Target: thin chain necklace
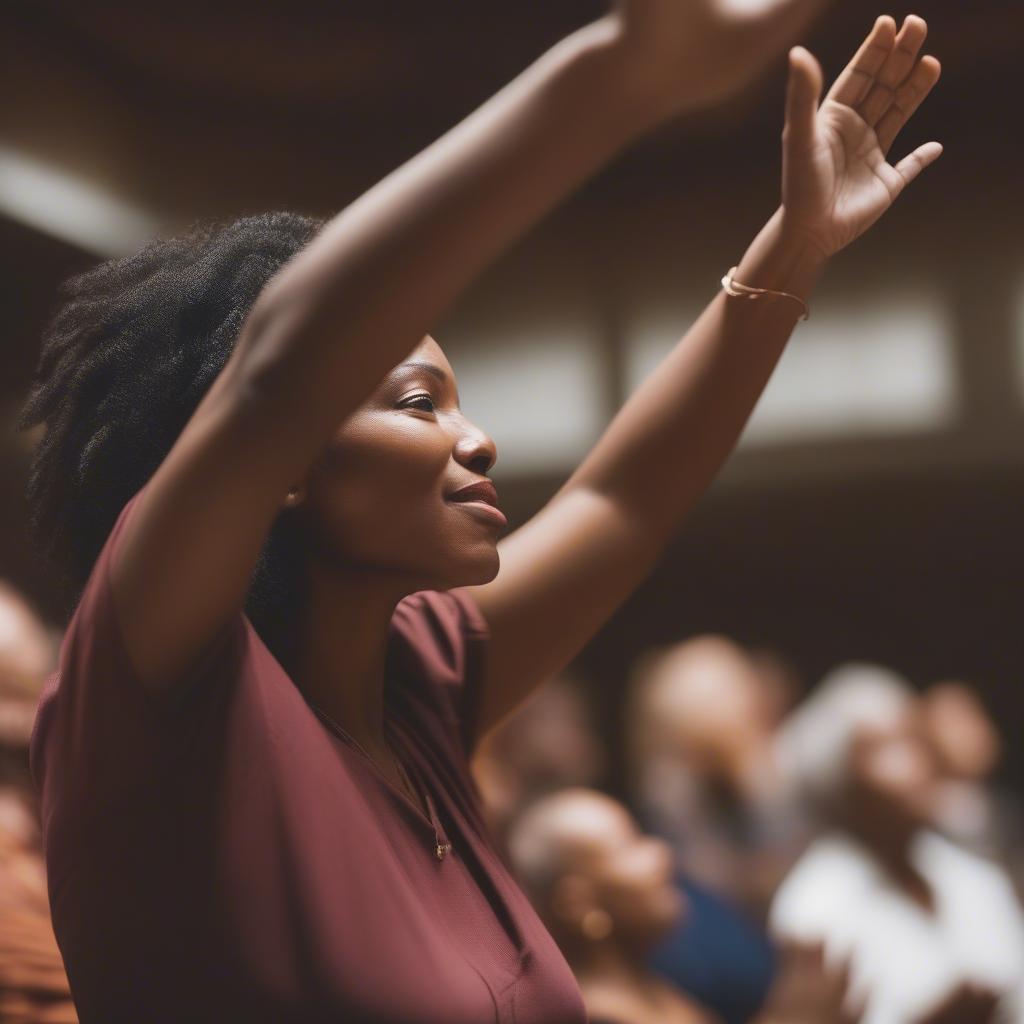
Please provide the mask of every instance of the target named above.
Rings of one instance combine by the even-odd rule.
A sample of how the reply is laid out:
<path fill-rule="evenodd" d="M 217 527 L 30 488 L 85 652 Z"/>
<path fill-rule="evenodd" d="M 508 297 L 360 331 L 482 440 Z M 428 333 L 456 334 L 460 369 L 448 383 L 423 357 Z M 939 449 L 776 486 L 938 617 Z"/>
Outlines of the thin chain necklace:
<path fill-rule="evenodd" d="M 434 831 L 434 853 L 438 860 L 443 860 L 451 850 L 451 843 L 443 838 L 430 795 L 425 788 L 421 791 L 413 782 L 399 756 L 389 744 L 392 759 L 407 797 L 412 804 L 422 810 L 426 808 L 426 816 L 429 820 Z M 321 708 L 309 701 L 309 705 L 317 716 L 337 735 L 356 749 L 376 770 L 381 776 L 387 779 L 377 762 L 356 738 L 349 733 Z"/>

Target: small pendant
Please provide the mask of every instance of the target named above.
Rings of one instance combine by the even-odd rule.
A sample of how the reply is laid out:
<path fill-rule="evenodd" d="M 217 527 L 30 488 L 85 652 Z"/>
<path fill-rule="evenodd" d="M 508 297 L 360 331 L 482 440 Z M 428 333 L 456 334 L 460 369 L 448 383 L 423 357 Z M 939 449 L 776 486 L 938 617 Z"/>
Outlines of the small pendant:
<path fill-rule="evenodd" d="M 442 861 L 452 848 L 451 843 L 437 843 L 435 847 L 435 854 L 438 860 Z"/>

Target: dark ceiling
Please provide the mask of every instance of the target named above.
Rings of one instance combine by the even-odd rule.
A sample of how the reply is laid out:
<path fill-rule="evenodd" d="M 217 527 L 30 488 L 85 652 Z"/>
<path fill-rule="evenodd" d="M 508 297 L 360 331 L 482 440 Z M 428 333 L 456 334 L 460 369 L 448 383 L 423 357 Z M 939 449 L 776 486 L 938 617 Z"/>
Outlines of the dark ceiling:
<path fill-rule="evenodd" d="M 18 111 L 3 115 L 20 137 L 45 132 L 50 150 L 116 147 L 141 199 L 186 217 L 236 205 L 297 202 L 326 213 L 454 123 L 562 35 L 600 11 L 603 5 L 579 0 L 523 5 L 394 2 L 195 3 L 62 2 L 58 0 L 9 0 L 0 16 L 9 52 L 5 64 L 18 89 Z M 944 81 L 915 124 L 915 132 L 948 140 L 954 160 L 979 146 L 1021 147 L 1017 133 L 1007 130 L 1014 96 L 1020 94 L 1019 44 L 1024 35 L 1024 6 L 1002 0 L 924 0 L 913 9 L 931 24 L 929 48 L 944 62 Z M 674 183 L 721 173 L 724 165 L 759 144 L 774 145 L 780 117 L 781 73 L 757 85 L 729 109 L 670 128 L 602 183 L 627 182 L 636 173 Z M 834 72 L 881 8 L 859 0 L 828 6 L 807 42 Z M 88 162 L 102 166 L 105 156 L 94 152 Z"/>

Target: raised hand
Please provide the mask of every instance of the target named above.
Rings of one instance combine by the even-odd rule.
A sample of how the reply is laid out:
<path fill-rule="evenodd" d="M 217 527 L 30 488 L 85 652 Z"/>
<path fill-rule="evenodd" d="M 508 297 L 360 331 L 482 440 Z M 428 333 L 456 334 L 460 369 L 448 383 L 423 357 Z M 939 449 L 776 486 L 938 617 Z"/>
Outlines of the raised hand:
<path fill-rule="evenodd" d="M 786 942 L 780 951 L 780 968 L 765 1005 L 754 1024 L 857 1024 L 863 1014 L 859 1000 L 851 999 L 849 963 L 830 965 L 826 962 L 824 946 L 819 943 L 804 944 L 795 942 Z"/>
<path fill-rule="evenodd" d="M 940 64 L 933 56 L 918 56 L 928 31 L 924 20 L 911 14 L 897 32 L 893 18 L 882 16 L 818 108 L 823 74 L 811 53 L 797 46 L 791 52 L 783 151 L 783 217 L 789 228 L 802 234 L 826 255 L 832 255 L 858 237 L 885 212 L 905 187 L 943 151 L 938 142 L 925 143 L 894 165 L 886 160 L 892 143 L 939 78 Z"/>
<path fill-rule="evenodd" d="M 664 104 L 664 114 L 673 114 L 717 103 L 757 76 L 802 30 L 827 0 L 643 0 L 619 0 L 614 11 L 633 50 L 641 56 L 642 70 Z"/>

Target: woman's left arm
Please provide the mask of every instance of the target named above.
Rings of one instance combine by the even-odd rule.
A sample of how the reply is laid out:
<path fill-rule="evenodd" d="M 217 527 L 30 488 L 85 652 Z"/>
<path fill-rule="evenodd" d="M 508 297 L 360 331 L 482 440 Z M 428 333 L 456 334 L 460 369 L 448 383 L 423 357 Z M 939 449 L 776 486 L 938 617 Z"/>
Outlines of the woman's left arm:
<path fill-rule="evenodd" d="M 801 303 L 786 297 L 734 298 L 720 292 L 680 343 L 626 403 L 586 459 L 544 509 L 500 544 L 501 568 L 494 581 L 471 589 L 491 629 L 491 648 L 479 725 L 481 733 L 498 722 L 540 683 L 563 668 L 654 566 L 682 519 L 728 457 L 767 382 L 802 311 Z M 881 17 L 819 108 L 822 72 L 813 56 L 799 47 L 791 52 L 783 146 L 783 203 L 752 243 L 733 276 L 743 284 L 808 298 L 829 257 L 861 234 L 885 212 L 905 186 L 942 152 L 938 143 L 927 143 L 893 166 L 885 158 L 894 138 L 939 78 L 938 60 L 918 56 L 927 31 L 924 20 L 910 15 L 898 32 L 892 18 Z"/>

